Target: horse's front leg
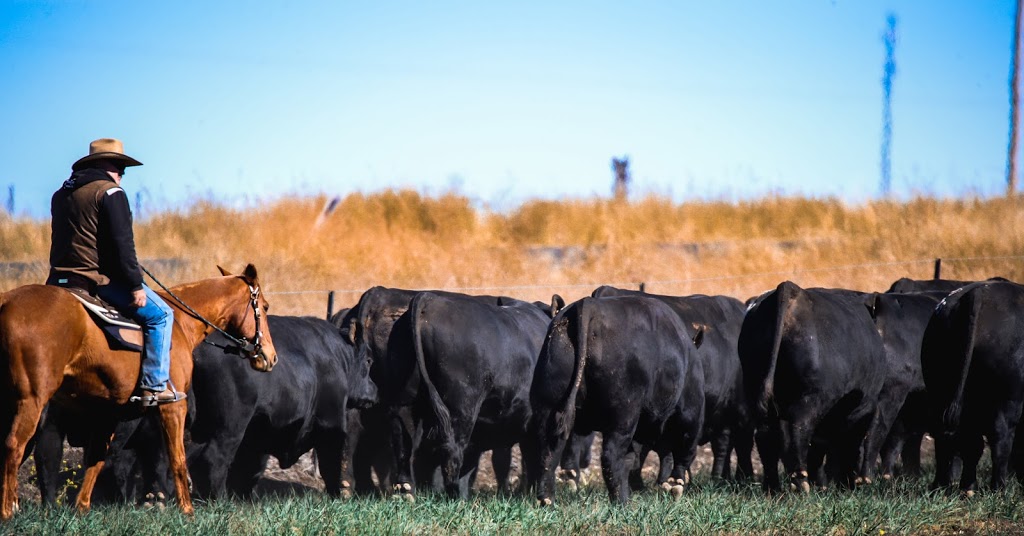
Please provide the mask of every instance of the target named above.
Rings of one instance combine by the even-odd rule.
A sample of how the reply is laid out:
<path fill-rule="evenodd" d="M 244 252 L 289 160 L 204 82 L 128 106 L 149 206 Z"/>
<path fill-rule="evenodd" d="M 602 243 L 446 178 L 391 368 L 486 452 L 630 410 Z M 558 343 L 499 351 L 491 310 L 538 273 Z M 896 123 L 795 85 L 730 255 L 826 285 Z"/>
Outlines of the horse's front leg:
<path fill-rule="evenodd" d="M 184 514 L 194 514 L 189 487 L 189 480 L 184 445 L 184 428 L 187 411 L 187 405 L 186 400 L 158 406 L 168 454 L 168 460 L 175 485 L 179 506 Z"/>
<path fill-rule="evenodd" d="M 92 493 L 98 477 L 103 468 L 110 444 L 113 439 L 114 421 L 103 420 L 97 423 L 86 444 L 83 452 L 85 469 L 83 480 L 76 499 L 76 505 L 80 513 L 85 513 L 90 510 Z"/>

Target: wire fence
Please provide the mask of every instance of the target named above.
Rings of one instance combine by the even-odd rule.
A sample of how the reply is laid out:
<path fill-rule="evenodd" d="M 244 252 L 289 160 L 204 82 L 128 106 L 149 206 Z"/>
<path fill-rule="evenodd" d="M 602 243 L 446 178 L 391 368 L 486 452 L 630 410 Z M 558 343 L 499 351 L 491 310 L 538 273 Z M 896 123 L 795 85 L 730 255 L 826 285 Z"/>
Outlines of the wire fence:
<path fill-rule="evenodd" d="M 933 265 L 933 279 L 942 278 L 942 263 L 963 263 L 1001 261 L 1024 261 L 1024 255 L 1014 256 L 989 256 L 938 258 L 862 263 L 805 269 L 778 270 L 716 276 L 661 280 L 581 282 L 577 283 L 475 286 L 449 286 L 437 287 L 433 290 L 465 293 L 498 291 L 510 293 L 528 291 L 540 291 L 556 289 L 592 289 L 605 285 L 623 288 L 653 286 L 673 286 L 721 281 L 768 278 L 772 277 L 791 278 L 801 275 L 846 272 L 867 269 Z M 345 288 L 339 289 L 298 290 L 267 292 L 268 295 L 325 295 L 327 300 L 327 318 L 333 315 L 336 295 L 360 295 L 367 290 L 363 288 Z"/>

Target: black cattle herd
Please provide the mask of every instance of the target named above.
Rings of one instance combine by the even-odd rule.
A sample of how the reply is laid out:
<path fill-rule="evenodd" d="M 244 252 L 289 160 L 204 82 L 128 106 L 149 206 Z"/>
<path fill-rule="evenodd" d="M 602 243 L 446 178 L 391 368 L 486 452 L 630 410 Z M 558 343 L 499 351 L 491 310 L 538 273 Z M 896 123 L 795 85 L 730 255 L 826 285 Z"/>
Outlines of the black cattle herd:
<path fill-rule="evenodd" d="M 199 497 L 251 496 L 270 455 L 286 469 L 312 448 L 328 495 L 375 494 L 409 498 L 427 489 L 465 498 L 471 491 L 482 453 L 489 450 L 499 491 L 533 493 L 541 506 L 554 502 L 557 467 L 574 487 L 589 459 L 595 433 L 602 434 L 601 470 L 611 502 L 623 503 L 644 484 L 639 465 L 651 450 L 659 456 L 658 486 L 676 496 L 684 492 L 699 445 L 711 443 L 711 478 L 754 479 L 752 453 L 756 444 L 766 490 L 861 486 L 899 474 L 919 475 L 922 437 L 934 437 L 936 487 L 958 487 L 970 495 L 977 487 L 977 466 L 987 441 L 992 457 L 991 487 L 1003 487 L 1011 471 L 1024 477 L 1024 446 L 1014 441 L 1024 402 L 1024 286 L 997 277 L 987 281 L 898 280 L 886 293 L 800 287 L 790 281 L 745 303 L 728 296 L 664 296 L 604 286 L 568 306 L 556 294 L 549 303 L 444 292 L 370 288 L 353 307 L 324 320 L 305 317 L 269 317 L 280 362 L 271 374 L 259 374 L 215 344 L 197 349 L 189 410 L 187 455 L 194 493 Z M 145 417 L 120 423 L 96 499 L 131 500 L 169 488 L 156 422 Z M 73 409 L 51 403 L 37 432 L 34 455 L 43 503 L 55 501 L 64 439 L 76 446 L 87 433 Z M 515 444 L 522 453 L 522 477 L 515 487 L 509 477 Z"/>

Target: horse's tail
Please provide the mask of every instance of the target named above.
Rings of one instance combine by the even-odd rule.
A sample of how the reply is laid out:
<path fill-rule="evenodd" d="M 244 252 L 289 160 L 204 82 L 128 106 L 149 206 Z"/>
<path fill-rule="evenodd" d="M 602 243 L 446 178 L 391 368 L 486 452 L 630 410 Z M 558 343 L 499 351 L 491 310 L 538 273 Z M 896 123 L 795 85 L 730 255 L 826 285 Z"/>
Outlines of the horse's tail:
<path fill-rule="evenodd" d="M 767 412 L 774 399 L 774 377 L 779 356 L 784 326 L 784 321 L 799 289 L 795 284 L 785 281 L 778 286 L 775 294 L 776 302 L 776 315 L 769 364 L 763 381 L 762 388 L 757 401 L 758 408 L 762 414 Z"/>
<path fill-rule="evenodd" d="M 962 356 L 963 361 L 961 365 L 957 385 L 948 406 L 943 413 L 943 424 L 948 431 L 952 431 L 958 427 L 961 415 L 965 387 L 972 360 L 978 326 L 978 319 L 984 298 L 983 293 L 987 290 L 988 286 L 978 286 L 973 292 L 969 292 L 962 297 L 960 304 L 967 306 L 966 336 Z"/>
<path fill-rule="evenodd" d="M 426 293 L 421 293 L 416 295 L 410 304 L 409 311 L 415 357 L 422 381 L 427 390 L 432 408 L 437 418 L 443 436 L 442 441 L 446 447 L 451 447 L 455 440 L 449 411 L 431 379 L 426 366 L 422 340 L 422 323 L 420 318 L 427 302 L 433 299 L 433 295 Z"/>
<path fill-rule="evenodd" d="M 567 437 L 574 426 L 576 405 L 576 397 L 583 378 L 588 352 L 587 342 L 590 316 L 589 311 L 590 306 L 588 302 L 593 298 L 582 298 L 576 305 L 577 317 L 574 371 L 572 385 L 563 403 L 561 411 L 557 412 L 555 416 L 557 436 Z"/>

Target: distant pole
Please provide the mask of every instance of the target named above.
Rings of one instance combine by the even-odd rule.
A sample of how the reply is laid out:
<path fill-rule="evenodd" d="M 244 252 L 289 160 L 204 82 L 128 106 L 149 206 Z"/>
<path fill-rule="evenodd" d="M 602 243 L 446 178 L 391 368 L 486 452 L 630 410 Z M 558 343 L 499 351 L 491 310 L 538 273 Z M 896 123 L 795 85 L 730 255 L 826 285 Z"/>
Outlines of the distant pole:
<path fill-rule="evenodd" d="M 936 258 L 934 264 L 934 275 L 933 279 L 937 280 L 941 278 L 941 274 L 942 258 Z"/>
<path fill-rule="evenodd" d="M 613 194 L 615 200 L 625 200 L 628 196 L 628 188 L 631 177 L 629 170 L 629 158 L 626 156 L 621 159 L 613 157 L 612 162 L 612 168 L 614 173 Z"/>
<path fill-rule="evenodd" d="M 331 290 L 328 295 L 327 308 L 327 315 L 326 319 L 329 321 L 332 318 L 334 310 L 335 291 Z"/>
<path fill-rule="evenodd" d="M 1017 190 L 1017 165 L 1016 160 L 1018 140 L 1019 98 L 1019 54 L 1021 30 L 1022 8 L 1022 0 L 1017 0 L 1016 5 L 1013 45 L 1011 53 L 1010 102 L 1010 135 L 1007 158 L 1007 196 L 1014 196 Z"/>
<path fill-rule="evenodd" d="M 8 190 L 8 197 L 6 203 L 6 209 L 9 215 L 13 215 L 15 207 L 15 186 L 12 184 L 10 184 Z"/>
<path fill-rule="evenodd" d="M 882 137 L 881 141 L 880 156 L 881 189 L 882 195 L 888 197 L 891 190 L 891 154 L 892 132 L 892 108 L 891 103 L 892 83 L 896 73 L 896 65 L 894 57 L 894 51 L 897 39 L 896 28 L 897 19 L 894 13 L 888 13 L 887 18 L 887 27 L 883 37 L 886 51 L 886 55 L 882 78 L 883 98 Z"/>
<path fill-rule="evenodd" d="M 135 208 L 136 219 L 142 219 L 142 196 L 141 191 L 137 192 L 136 191 Z"/>

